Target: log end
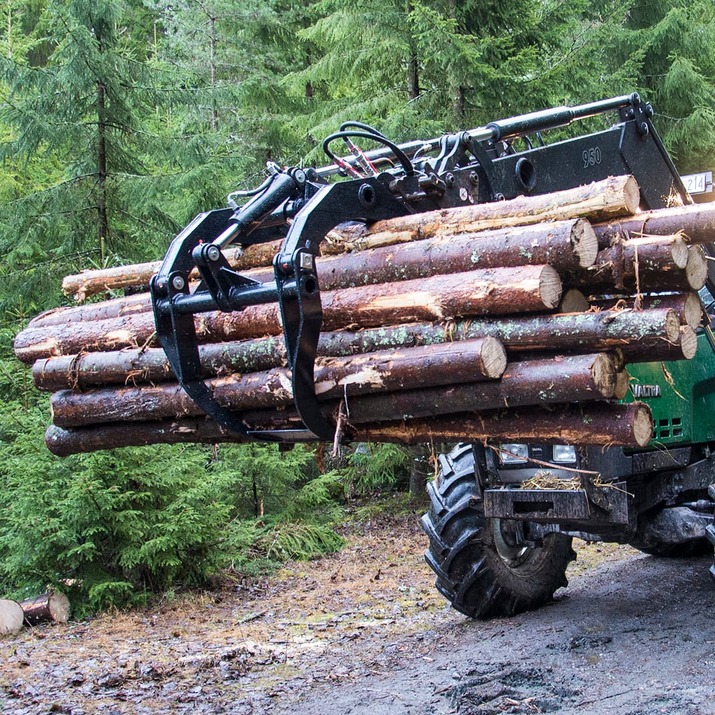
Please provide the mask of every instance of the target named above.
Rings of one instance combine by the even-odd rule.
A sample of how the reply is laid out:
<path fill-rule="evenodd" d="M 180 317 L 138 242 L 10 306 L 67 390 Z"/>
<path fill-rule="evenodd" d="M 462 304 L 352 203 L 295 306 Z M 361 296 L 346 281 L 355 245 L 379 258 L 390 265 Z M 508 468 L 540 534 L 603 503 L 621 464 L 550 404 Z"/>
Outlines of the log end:
<path fill-rule="evenodd" d="M 587 268 L 593 265 L 596 261 L 598 250 L 598 240 L 595 232 L 588 220 L 584 219 L 577 219 L 573 225 L 571 240 L 574 253 L 578 259 L 580 267 Z"/>
<path fill-rule="evenodd" d="M 616 387 L 616 378 L 615 361 L 613 357 L 606 353 L 599 353 L 594 360 L 591 369 L 592 378 L 596 388 L 603 396 L 608 398 L 613 397 Z"/>
<path fill-rule="evenodd" d="M 707 261 L 704 250 L 701 245 L 697 245 L 689 247 L 687 262 L 685 269 L 686 276 L 689 286 L 694 290 L 698 290 L 704 286 L 707 278 Z"/>
<path fill-rule="evenodd" d="M 671 309 L 667 311 L 665 321 L 665 337 L 670 343 L 677 344 L 680 340 L 680 318 L 675 310 Z"/>
<path fill-rule="evenodd" d="M 696 355 L 698 342 L 697 335 L 694 329 L 687 325 L 680 327 L 680 345 L 683 356 L 686 359 L 691 359 Z"/>
<path fill-rule="evenodd" d="M 630 412 L 632 413 L 632 430 L 635 444 L 640 447 L 644 447 L 649 444 L 653 435 L 654 427 L 654 422 L 650 408 L 645 403 L 637 402 L 632 404 Z"/>
<path fill-rule="evenodd" d="M 678 268 L 683 269 L 687 266 L 689 250 L 688 249 L 688 245 L 682 237 L 676 236 L 672 241 L 670 249 L 673 262 Z"/>
<path fill-rule="evenodd" d="M 57 623 L 67 623 L 69 619 L 71 608 L 69 599 L 64 593 L 58 592 L 50 594 L 49 601 L 49 610 L 52 620 Z"/>
<path fill-rule="evenodd" d="M 688 293 L 685 297 L 681 313 L 679 317 L 683 323 L 690 326 L 691 328 L 696 329 L 701 325 L 702 317 L 702 308 L 699 296 L 695 293 Z"/>
<path fill-rule="evenodd" d="M 0 636 L 7 635 L 16 635 L 21 630 L 24 620 L 24 613 L 22 608 L 16 601 L 9 599 L 0 599 Z"/>
<path fill-rule="evenodd" d="M 638 210 L 640 203 L 640 190 L 636 179 L 632 176 L 627 176 L 623 186 L 623 196 L 625 209 L 632 214 Z"/>
<path fill-rule="evenodd" d="M 544 305 L 548 308 L 557 308 L 561 299 L 563 286 L 558 272 L 552 266 L 543 266 L 540 274 L 539 283 L 539 294 Z"/>
<path fill-rule="evenodd" d="M 615 380 L 615 384 L 613 397 L 619 400 L 621 400 L 625 398 L 629 391 L 630 383 L 630 376 L 626 370 L 621 370 L 616 373 Z"/>
<path fill-rule="evenodd" d="M 583 292 L 574 288 L 570 288 L 564 293 L 559 306 L 559 313 L 580 313 L 589 311 L 591 306 L 587 298 Z"/>
<path fill-rule="evenodd" d="M 507 362 L 507 356 L 505 348 L 500 341 L 492 337 L 483 338 L 480 354 L 483 372 L 486 377 L 495 379 L 501 377 L 506 368 Z"/>

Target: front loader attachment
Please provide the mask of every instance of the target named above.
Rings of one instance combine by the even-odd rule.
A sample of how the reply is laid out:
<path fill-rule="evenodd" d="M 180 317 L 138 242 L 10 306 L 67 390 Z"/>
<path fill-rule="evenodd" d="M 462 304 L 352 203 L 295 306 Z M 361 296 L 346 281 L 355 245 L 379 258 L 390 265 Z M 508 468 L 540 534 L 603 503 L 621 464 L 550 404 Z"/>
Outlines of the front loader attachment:
<path fill-rule="evenodd" d="M 330 230 L 347 221 L 369 223 L 412 213 L 499 200 L 525 194 L 544 194 L 620 174 L 640 176 L 644 208 L 663 205 L 663 196 L 672 202 L 690 200 L 650 121 L 652 109 L 635 94 L 574 107 L 561 107 L 494 122 L 485 127 L 397 146 L 374 129 L 351 121 L 323 142 L 332 164 L 318 169 L 284 168 L 269 165 L 270 176 L 243 206 L 201 213 L 176 237 L 150 287 L 157 334 L 181 386 L 203 412 L 229 431 L 254 439 L 284 442 L 335 439 L 334 421 L 321 409 L 314 388 L 314 366 L 322 322 L 322 309 L 316 260 L 323 240 Z M 218 403 L 202 377 L 194 315 L 211 311 L 239 312 L 248 306 L 271 303 L 279 305 L 296 410 L 303 425 L 294 430 L 254 429 L 239 414 Z M 275 239 L 284 234 L 282 247 L 275 257 L 273 280 L 258 282 L 232 270 L 222 250 L 232 244 L 246 246 Z M 541 133 L 606 112 L 618 112 L 619 122 L 605 131 L 547 145 Z M 339 158 L 330 148 L 335 140 L 343 140 L 351 154 Z M 362 151 L 352 140 L 369 140 L 380 145 L 376 150 Z M 201 281 L 192 285 L 191 274 L 197 270 Z M 341 174 L 343 181 L 328 180 Z M 518 151 L 517 140 L 525 146 Z"/>

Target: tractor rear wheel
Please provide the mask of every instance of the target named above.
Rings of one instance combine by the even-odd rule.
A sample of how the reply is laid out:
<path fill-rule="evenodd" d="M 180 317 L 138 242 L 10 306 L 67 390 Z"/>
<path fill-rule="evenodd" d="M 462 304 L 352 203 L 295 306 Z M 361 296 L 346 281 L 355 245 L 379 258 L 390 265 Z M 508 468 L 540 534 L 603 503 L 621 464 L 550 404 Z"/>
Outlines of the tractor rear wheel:
<path fill-rule="evenodd" d="M 457 446 L 450 454 L 441 458 L 442 469 L 436 481 L 427 485 L 432 507 L 422 518 L 422 525 L 431 542 L 424 556 L 437 575 L 436 586 L 457 611 L 475 619 L 511 615 L 538 607 L 551 600 L 557 588 L 568 585 L 565 574 L 568 563 L 575 558 L 571 538 L 557 533 L 548 534 L 539 547 L 523 543 L 523 524 L 517 520 L 485 519 L 476 475 L 473 450 L 470 445 L 463 444 Z"/>

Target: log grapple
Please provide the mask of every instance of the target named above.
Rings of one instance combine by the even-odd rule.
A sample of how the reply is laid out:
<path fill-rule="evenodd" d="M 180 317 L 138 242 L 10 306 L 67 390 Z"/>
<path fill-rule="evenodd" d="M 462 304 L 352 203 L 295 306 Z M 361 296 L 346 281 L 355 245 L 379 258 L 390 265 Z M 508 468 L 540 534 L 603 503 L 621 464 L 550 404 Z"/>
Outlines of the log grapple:
<path fill-rule="evenodd" d="M 230 431 L 255 439 L 288 442 L 335 439 L 335 426 L 322 412 L 314 391 L 314 362 L 323 319 L 316 261 L 324 237 L 337 226 L 350 221 L 368 223 L 407 214 L 558 191 L 615 175 L 630 174 L 639 180 L 643 208 L 659 208 L 671 202 L 689 202 L 688 195 L 651 122 L 652 108 L 634 94 L 573 107 L 559 107 L 490 123 L 486 126 L 429 140 L 397 145 L 368 125 L 348 121 L 322 144 L 332 163 L 320 168 L 282 168 L 270 163 L 268 179 L 254 191 L 232 194 L 233 207 L 201 213 L 176 237 L 150 287 L 158 337 L 182 387 L 207 415 Z M 279 303 L 295 405 L 304 426 L 297 429 L 251 429 L 238 415 L 217 402 L 202 378 L 194 316 L 207 311 L 240 311 L 247 306 L 275 302 Z M 232 270 L 222 251 L 231 244 L 246 246 L 275 239 L 278 234 L 286 236 L 274 260 L 274 281 L 260 283 Z M 542 132 L 568 126 L 573 122 L 609 112 L 618 114 L 618 122 L 604 131 L 546 144 Z M 343 158 L 332 151 L 333 143 L 342 139 L 350 153 Z M 195 268 L 202 277 L 198 286 L 191 290 L 189 276 Z M 368 140 L 379 147 L 363 152 L 355 142 Z M 239 196 L 247 199 L 241 206 L 234 204 Z"/>

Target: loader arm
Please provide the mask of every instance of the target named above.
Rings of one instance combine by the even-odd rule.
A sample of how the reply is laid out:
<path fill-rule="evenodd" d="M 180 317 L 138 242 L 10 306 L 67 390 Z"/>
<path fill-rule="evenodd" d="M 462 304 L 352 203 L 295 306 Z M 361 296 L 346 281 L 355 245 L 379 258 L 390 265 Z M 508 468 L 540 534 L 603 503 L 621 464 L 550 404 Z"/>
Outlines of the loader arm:
<path fill-rule="evenodd" d="M 401 215 L 476 203 L 502 200 L 525 194 L 544 194 L 622 174 L 633 174 L 641 186 L 643 208 L 657 208 L 691 201 L 651 122 L 652 109 L 635 94 L 573 107 L 560 107 L 493 122 L 483 127 L 432 139 L 397 145 L 366 125 L 349 121 L 323 143 L 333 163 L 316 169 L 270 167 L 271 175 L 243 206 L 200 214 L 173 241 L 161 267 L 150 286 L 158 338 L 182 387 L 204 412 L 229 431 L 254 439 L 287 442 L 334 439 L 335 429 L 329 415 L 324 415 L 314 391 L 314 365 L 322 323 L 322 307 L 315 258 L 328 231 L 347 221 L 372 222 Z M 215 310 L 241 313 L 247 306 L 278 303 L 292 378 L 293 400 L 304 427 L 293 430 L 256 430 L 214 399 L 201 374 L 194 315 Z M 274 280 L 260 284 L 231 269 L 222 250 L 232 243 L 245 246 L 274 239 L 282 229 L 285 239 L 274 261 Z M 618 121 L 607 130 L 545 145 L 541 133 L 608 112 L 618 112 Z M 344 140 L 351 154 L 340 158 L 329 149 L 331 141 Z M 370 139 L 382 146 L 364 153 L 352 141 Z M 192 269 L 197 268 L 202 280 L 193 290 L 189 280 Z M 328 179 L 339 174 L 353 178 L 328 183 Z"/>

